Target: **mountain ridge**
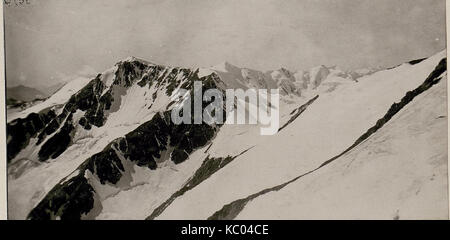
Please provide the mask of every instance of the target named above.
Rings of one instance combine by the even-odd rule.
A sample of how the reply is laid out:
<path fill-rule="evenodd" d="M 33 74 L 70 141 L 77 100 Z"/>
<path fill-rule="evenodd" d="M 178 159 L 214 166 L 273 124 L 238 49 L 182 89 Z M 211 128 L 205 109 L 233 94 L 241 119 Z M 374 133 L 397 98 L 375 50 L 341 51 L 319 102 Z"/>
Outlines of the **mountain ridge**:
<path fill-rule="evenodd" d="M 327 142 L 326 138 L 318 140 L 323 136 L 338 130 L 350 136 L 368 128 L 373 121 L 397 99 L 408 90 L 412 90 L 422 77 L 429 73 L 443 56 L 442 52 L 432 57 L 413 64 L 407 63 L 391 70 L 383 70 L 355 79 L 351 75 L 333 67 L 318 67 L 312 72 L 293 73 L 286 69 L 280 69 L 265 73 L 258 71 L 224 64 L 223 69 L 180 68 L 159 65 L 132 57 L 120 61 L 113 67 L 99 74 L 93 79 L 69 83 L 47 100 L 20 113 L 8 120 L 8 179 L 10 183 L 10 209 L 13 218 L 48 219 L 75 219 L 146 218 L 195 175 L 198 169 L 211 168 L 205 172 L 206 178 L 200 176 L 200 182 L 169 204 L 159 217 L 170 218 L 176 209 L 185 204 L 189 205 L 192 194 L 226 173 L 237 176 L 242 170 L 230 171 L 245 160 L 249 163 L 253 161 L 249 156 L 264 159 L 261 163 L 254 162 L 253 166 L 273 177 L 249 181 L 273 187 L 276 178 L 283 179 L 280 174 L 297 165 L 294 155 L 302 153 L 304 164 L 310 164 L 313 152 L 305 146 L 320 146 L 313 142 L 306 142 L 298 136 L 307 136 L 320 142 Z M 228 88 L 279 88 L 281 93 L 280 126 L 286 129 L 271 137 L 259 137 L 258 125 L 173 125 L 170 121 L 170 110 L 182 101 L 177 94 L 181 87 L 192 91 L 193 81 L 201 81 L 204 89 L 217 88 L 223 91 Z M 278 137 L 287 143 L 276 150 L 289 153 L 288 162 L 280 164 L 269 171 L 266 165 L 270 155 L 262 147 Z M 238 199 L 231 195 L 218 201 L 214 197 L 208 209 L 218 210 L 224 199 Z M 356 110 L 363 112 L 358 118 L 365 126 L 360 126 L 347 115 L 354 115 Z M 310 112 L 325 114 L 331 115 L 326 120 L 317 120 Z M 319 93 L 320 97 L 304 109 L 300 107 Z M 329 147 L 327 151 L 336 152 L 343 146 L 344 142 Z M 140 202 L 135 206 L 123 207 L 129 198 Z M 208 217 L 214 214 L 202 210 L 193 215 Z M 336 107 L 343 108 L 343 115 L 329 110 Z M 290 141 L 296 141 L 304 144 L 294 148 Z M 381 89 L 379 94 L 371 93 L 372 89 Z M 318 135 L 318 126 L 324 129 L 324 133 Z M 225 189 L 221 196 L 233 193 Z M 384 91 L 385 100 L 377 96 Z M 361 110 L 361 106 L 378 109 Z M 250 165 L 244 165 L 241 169 L 251 169 Z M 245 185 L 250 193 L 255 189 Z M 341 125 L 347 121 L 355 125 Z M 226 160 L 233 156 L 238 156 L 232 161 Z M 364 94 L 374 98 L 364 99 Z M 312 128 L 302 128 L 303 123 Z M 362 105 L 357 101 L 365 101 L 366 105 Z M 285 148 L 292 145 L 292 149 Z"/>

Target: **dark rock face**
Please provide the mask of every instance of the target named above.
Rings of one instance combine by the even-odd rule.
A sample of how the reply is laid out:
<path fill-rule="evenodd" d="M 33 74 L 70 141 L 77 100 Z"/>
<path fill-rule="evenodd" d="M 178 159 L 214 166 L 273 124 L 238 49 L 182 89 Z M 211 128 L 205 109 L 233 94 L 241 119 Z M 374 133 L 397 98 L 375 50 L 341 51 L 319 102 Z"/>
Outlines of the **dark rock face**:
<path fill-rule="evenodd" d="M 150 121 L 145 123 L 133 131 L 129 133 L 123 138 L 116 142 L 124 157 L 134 162 L 139 166 L 146 166 L 152 169 L 156 169 L 157 165 L 155 160 L 161 157 L 160 153 L 166 150 L 169 139 L 171 129 L 169 123 L 170 119 L 164 119 L 163 114 L 156 114 Z"/>
<path fill-rule="evenodd" d="M 59 127 L 61 123 L 61 120 L 65 120 L 63 119 L 60 120 L 59 117 L 58 118 L 54 118 L 44 129 L 44 130 L 39 133 L 38 138 L 36 145 L 38 145 L 42 143 L 46 136 L 50 135 L 56 131 Z"/>
<path fill-rule="evenodd" d="M 428 58 L 422 58 L 420 59 L 413 60 L 407 63 L 410 63 L 408 64 L 414 65 L 419 63 L 427 59 Z"/>
<path fill-rule="evenodd" d="M 85 115 L 84 116 L 87 122 L 85 126 L 93 125 L 99 127 L 103 125 L 106 119 L 104 113 L 104 111 L 109 109 L 113 100 L 110 91 L 106 92 L 103 96 L 102 93 L 106 86 L 104 84 L 100 79 L 101 75 L 98 75 L 95 79 L 90 82 L 80 91 L 76 94 L 71 97 L 67 103 L 64 108 L 64 112 L 69 113 L 74 113 L 78 110 L 85 111 Z"/>
<path fill-rule="evenodd" d="M 72 137 L 71 135 L 74 129 L 72 122 L 72 115 L 71 113 L 62 128 L 54 135 L 47 141 L 43 144 L 38 154 L 40 161 L 44 161 L 50 158 L 54 159 L 64 152 L 71 143 L 72 141 Z"/>
<path fill-rule="evenodd" d="M 39 161 L 45 161 L 51 158 L 56 158 L 66 150 L 71 144 L 71 137 L 76 129 L 77 123 L 72 123 L 72 115 L 78 110 L 85 111 L 84 115 L 78 123 L 86 130 L 90 130 L 93 125 L 99 127 L 103 126 L 107 118 L 107 112 L 111 107 L 114 100 L 113 93 L 114 86 L 112 86 L 109 90 L 101 80 L 101 74 L 99 74 L 77 93 L 73 95 L 64 106 L 62 112 L 57 116 L 54 111 L 45 110 L 38 114 L 33 113 L 23 119 L 18 119 L 13 121 L 7 125 L 9 140 L 7 145 L 8 153 L 8 162 L 12 160 L 19 152 L 29 144 L 29 139 L 37 136 L 38 140 L 36 146 L 40 145 L 45 141 L 39 152 Z M 138 61 L 131 62 L 119 62 L 114 85 L 124 86 L 129 87 L 135 79 L 140 79 L 144 71 L 147 67 L 142 63 Z M 54 134 L 48 141 L 47 137 Z"/>
<path fill-rule="evenodd" d="M 8 124 L 6 129 L 7 133 L 7 162 L 11 161 L 22 149 L 26 147 L 29 143 L 30 138 L 35 137 L 56 115 L 53 110 L 44 110 L 39 113 L 33 113 L 29 114 L 26 118 L 21 119 L 17 119 Z"/>
<path fill-rule="evenodd" d="M 38 145 L 44 141 L 48 135 L 50 135 L 60 128 L 61 129 L 42 145 L 38 155 L 40 161 L 45 161 L 51 158 L 55 158 L 62 154 L 70 145 L 72 142 L 71 140 L 73 133 L 76 129 L 77 124 L 72 122 L 72 115 L 78 110 L 85 111 L 85 112 L 82 122 L 84 123 L 83 127 L 86 129 L 90 129 L 92 125 L 99 127 L 103 125 L 106 119 L 104 113 L 104 111 L 109 109 L 113 100 L 109 91 L 103 95 L 101 94 L 106 87 L 100 79 L 101 75 L 99 75 L 77 93 L 71 97 L 64 107 L 62 113 L 53 120 L 38 136 Z"/>
<path fill-rule="evenodd" d="M 168 74 L 167 78 L 168 80 L 168 85 L 166 90 L 166 94 L 170 96 L 175 88 L 181 83 L 181 79 L 186 78 L 192 78 L 194 75 L 197 76 L 197 74 L 192 72 L 189 69 L 175 68 Z M 177 78 L 178 74 L 180 74 L 184 77 L 182 78 Z"/>
<path fill-rule="evenodd" d="M 43 161 L 60 156 L 72 143 L 71 138 L 76 131 L 78 125 L 89 131 L 93 126 L 102 127 L 105 123 L 114 101 L 120 101 L 120 97 L 114 95 L 117 88 L 128 88 L 136 82 L 141 87 L 156 85 L 158 89 L 165 89 L 165 93 L 169 95 L 184 81 L 183 88 L 191 89 L 194 81 L 201 81 L 196 72 L 189 69 L 179 68 L 168 68 L 156 65 L 146 65 L 138 60 L 119 62 L 115 74 L 115 79 L 111 87 L 106 86 L 102 79 L 102 74 L 98 75 L 68 100 L 60 114 L 56 116 L 55 111 L 31 114 L 24 119 L 18 119 L 7 125 L 10 138 L 8 145 L 8 161 L 12 160 L 19 152 L 29 144 L 30 138 L 38 136 L 36 146 L 42 145 L 39 154 L 39 160 Z M 184 151 L 175 150 L 173 157 L 174 162 L 179 163 L 187 159 L 187 154 L 191 153 L 193 149 L 205 143 L 214 133 L 203 126 L 170 126 L 165 127 L 176 127 L 178 132 L 188 132 L 188 136 L 178 136 L 175 132 L 170 146 L 178 145 Z M 153 147 L 151 152 L 138 159 L 131 159 L 141 166 L 147 165 L 151 168 L 156 168 L 154 158 L 159 158 L 158 152 L 162 149 Z M 76 122 L 72 122 L 72 116 L 78 110 L 83 111 L 84 115 Z M 204 78 L 205 87 L 209 87 L 215 81 Z M 156 140 L 166 143 L 166 139 L 156 139 L 146 139 L 154 145 Z M 126 140 L 132 141 L 136 137 L 129 135 Z M 153 101 L 157 96 L 156 91 L 153 95 Z M 136 143 L 136 148 L 141 149 L 138 143 Z"/>
<path fill-rule="evenodd" d="M 139 79 L 141 78 L 144 71 L 148 66 L 143 63 L 139 61 L 136 60 L 131 62 L 127 61 L 122 62 L 118 65 L 118 69 L 115 74 L 116 78 L 113 84 L 115 85 L 119 85 L 127 87 L 129 87 L 133 84 L 134 80 Z"/>
<path fill-rule="evenodd" d="M 121 172 L 125 171 L 121 161 L 114 149 L 108 148 L 103 151 L 92 156 L 87 162 L 87 168 L 91 173 L 95 173 L 99 178 L 101 183 L 104 184 L 108 182 L 115 184 L 120 180 L 121 176 Z"/>
<path fill-rule="evenodd" d="M 87 159 L 79 168 L 80 173 L 63 184 L 59 184 L 30 212 L 28 219 L 53 219 L 57 216 L 68 219 L 78 219 L 84 214 L 88 213 L 93 207 L 95 189 L 90 185 L 85 177 L 87 169 L 98 178 L 101 184 L 117 184 L 126 170 L 122 161 L 130 161 L 139 166 L 157 169 L 157 160 L 161 158 L 162 151 L 170 151 L 170 160 L 177 164 L 187 160 L 192 152 L 196 149 L 204 146 L 214 137 L 220 126 L 201 124 L 184 124 L 176 125 L 171 120 L 171 111 L 167 110 L 157 114 L 150 120 L 124 136 L 113 141 L 103 150 Z M 165 74 L 175 74 L 167 79 L 165 87 L 174 85 L 172 90 L 176 88 L 175 83 L 181 83 L 176 76 L 180 71 L 189 79 L 182 85 L 192 90 L 194 81 L 203 81 L 203 91 L 216 87 L 215 80 L 216 76 L 198 77 L 197 72 L 177 69 Z M 70 106 L 78 106 L 67 110 L 72 113 L 74 109 L 90 109 L 98 103 L 96 99 L 80 92 L 82 96 L 74 96 Z M 134 77 L 136 69 L 140 69 L 139 66 L 126 65 L 115 75 L 121 78 L 120 83 L 130 84 L 127 73 Z M 141 88 L 152 84 L 153 80 L 149 76 L 157 76 L 156 69 L 143 77 L 138 83 Z M 52 137 L 60 141 L 69 135 L 72 128 L 68 127 L 63 129 Z M 101 89 L 101 84 L 94 80 L 86 89 L 87 93 L 95 92 L 94 89 Z M 48 147 L 48 151 L 42 154 L 44 158 L 57 155 L 61 150 Z M 96 121 L 91 121 L 87 115 L 78 122 L 82 127 L 88 124 L 96 125 Z M 79 190 L 68 195 L 69 187 Z M 66 124 L 72 126 L 72 121 L 66 119 Z M 211 102 L 203 102 L 203 109 Z M 162 82 L 157 82 L 161 87 L 163 87 Z M 78 206 L 78 204 L 86 204 L 86 206 Z M 193 97 L 191 97 L 191 104 L 193 104 Z M 64 202 L 69 200 L 69 205 Z M 194 115 L 192 110 L 192 121 Z"/>
<path fill-rule="evenodd" d="M 39 220 L 54 219 L 59 216 L 61 220 L 74 219 L 80 219 L 83 214 L 87 214 L 94 206 L 94 191 L 82 174 L 80 174 L 61 184 L 56 185 L 49 193 L 28 215 L 28 219 Z"/>

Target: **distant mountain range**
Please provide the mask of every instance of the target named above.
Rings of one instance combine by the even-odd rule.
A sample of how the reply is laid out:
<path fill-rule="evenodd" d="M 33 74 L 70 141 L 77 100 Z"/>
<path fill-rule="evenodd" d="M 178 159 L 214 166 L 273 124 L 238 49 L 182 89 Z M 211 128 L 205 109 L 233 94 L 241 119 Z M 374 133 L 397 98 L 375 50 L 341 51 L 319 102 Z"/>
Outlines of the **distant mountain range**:
<path fill-rule="evenodd" d="M 6 94 L 8 102 L 13 103 L 17 103 L 22 102 L 20 103 L 30 102 L 36 100 L 41 100 L 46 98 L 50 96 L 63 87 L 66 83 L 56 83 L 56 84 L 40 89 L 35 88 L 27 86 L 21 85 L 16 86 L 7 88 Z"/>
<path fill-rule="evenodd" d="M 6 89 L 7 99 L 9 99 L 14 100 L 22 102 L 27 102 L 32 101 L 38 99 L 42 99 L 44 98 L 48 95 L 34 88 L 21 85 L 13 87 L 11 87 Z"/>

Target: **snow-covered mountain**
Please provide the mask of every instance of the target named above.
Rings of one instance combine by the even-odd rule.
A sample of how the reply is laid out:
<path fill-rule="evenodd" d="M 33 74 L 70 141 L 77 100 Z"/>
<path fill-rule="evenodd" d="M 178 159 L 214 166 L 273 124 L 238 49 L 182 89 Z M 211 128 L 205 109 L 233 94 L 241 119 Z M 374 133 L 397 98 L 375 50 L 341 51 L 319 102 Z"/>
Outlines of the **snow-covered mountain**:
<path fill-rule="evenodd" d="M 132 57 L 123 60 L 93 79 L 77 79 L 65 85 L 48 99 L 25 110 L 8 115 L 8 199 L 9 217 L 14 219 L 159 219 L 310 218 L 448 218 L 447 202 L 446 89 L 446 60 L 444 51 L 429 58 L 402 64 L 394 68 L 375 71 L 371 70 L 343 71 L 336 67 L 319 66 L 309 70 L 293 72 L 283 68 L 266 72 L 238 67 L 226 62 L 209 68 L 193 69 L 163 66 Z M 172 124 L 169 114 L 174 106 L 186 103 L 179 96 L 179 89 L 193 89 L 193 81 L 202 81 L 204 91 L 211 88 L 225 89 L 280 89 L 280 131 L 274 136 L 260 136 L 260 125 L 242 125 Z"/>

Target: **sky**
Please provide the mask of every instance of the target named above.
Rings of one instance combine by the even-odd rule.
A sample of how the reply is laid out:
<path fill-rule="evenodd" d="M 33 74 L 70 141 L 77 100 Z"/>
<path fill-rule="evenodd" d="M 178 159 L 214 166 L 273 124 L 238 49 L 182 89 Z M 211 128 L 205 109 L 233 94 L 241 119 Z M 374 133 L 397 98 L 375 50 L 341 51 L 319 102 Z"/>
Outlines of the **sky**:
<path fill-rule="evenodd" d="M 208 67 L 227 61 L 235 65 L 264 71 L 283 67 L 293 70 L 305 70 L 317 65 L 338 66 L 344 69 L 354 69 L 368 67 L 390 67 L 410 60 L 429 56 L 445 48 L 445 0 L 249 0 L 28 0 L 31 4 L 4 7 L 7 86 L 11 87 L 19 84 L 41 88 L 82 76 L 91 76 L 103 71 L 129 56 L 136 56 L 159 64 L 188 67 Z"/>

